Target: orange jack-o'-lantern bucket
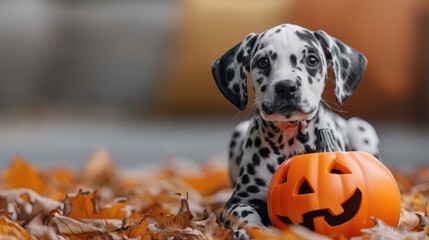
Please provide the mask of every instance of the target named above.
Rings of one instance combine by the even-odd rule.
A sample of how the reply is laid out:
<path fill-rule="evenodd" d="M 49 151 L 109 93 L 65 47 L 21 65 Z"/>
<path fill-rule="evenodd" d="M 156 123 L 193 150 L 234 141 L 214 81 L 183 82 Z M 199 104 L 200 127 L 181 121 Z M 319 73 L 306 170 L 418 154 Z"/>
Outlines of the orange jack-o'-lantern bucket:
<path fill-rule="evenodd" d="M 287 160 L 276 170 L 269 187 L 267 199 L 268 211 L 271 223 L 278 228 L 283 228 L 289 224 L 300 224 L 321 234 L 330 235 L 334 233 L 340 233 L 348 237 L 360 235 L 362 228 L 372 227 L 374 223 L 371 217 L 379 218 L 391 226 L 397 226 L 400 215 L 401 205 L 400 193 L 396 181 L 390 172 L 383 164 L 370 154 L 363 152 L 338 152 L 329 129 L 323 129 L 318 132 L 318 153 L 298 155 Z"/>

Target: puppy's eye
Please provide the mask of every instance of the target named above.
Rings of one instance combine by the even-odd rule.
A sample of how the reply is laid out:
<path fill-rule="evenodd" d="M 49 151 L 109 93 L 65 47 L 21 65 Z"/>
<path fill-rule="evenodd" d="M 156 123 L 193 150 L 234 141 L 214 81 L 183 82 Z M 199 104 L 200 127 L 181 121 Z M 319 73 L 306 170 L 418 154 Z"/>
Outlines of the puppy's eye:
<path fill-rule="evenodd" d="M 307 65 L 310 67 L 316 67 L 319 63 L 319 59 L 316 57 L 312 55 L 310 55 L 307 59 Z"/>
<path fill-rule="evenodd" d="M 257 66 L 260 68 L 265 68 L 269 66 L 270 65 L 269 60 L 265 57 L 261 58 L 260 58 L 257 63 Z"/>

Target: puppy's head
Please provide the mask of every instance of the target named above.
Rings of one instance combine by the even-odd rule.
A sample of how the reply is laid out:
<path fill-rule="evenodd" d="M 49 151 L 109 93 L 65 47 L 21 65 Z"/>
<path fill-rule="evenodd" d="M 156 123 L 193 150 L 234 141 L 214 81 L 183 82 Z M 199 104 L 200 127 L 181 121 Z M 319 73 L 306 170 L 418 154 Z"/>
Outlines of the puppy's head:
<path fill-rule="evenodd" d="M 260 111 L 263 118 L 268 121 L 283 122 L 291 122 L 312 119 L 317 112 L 327 78 L 327 69 L 331 64 L 333 71 L 336 101 L 341 104 L 350 96 L 361 80 L 367 62 L 364 56 L 355 50 L 338 40 L 321 31 L 314 32 L 295 25 L 285 24 L 268 30 L 260 35 L 251 33 L 241 42 L 215 61 L 212 67 L 212 72 L 217 85 L 225 97 L 240 110 L 245 110 L 247 103 L 247 75 L 251 79 L 256 98 L 256 106 Z"/>

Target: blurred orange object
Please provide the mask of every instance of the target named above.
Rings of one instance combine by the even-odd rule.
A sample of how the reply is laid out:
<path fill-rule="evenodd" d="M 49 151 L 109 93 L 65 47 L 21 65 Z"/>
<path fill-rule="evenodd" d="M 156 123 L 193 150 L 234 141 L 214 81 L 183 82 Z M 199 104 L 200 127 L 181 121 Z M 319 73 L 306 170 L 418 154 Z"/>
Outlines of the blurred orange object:
<path fill-rule="evenodd" d="M 329 130 L 325 129 L 318 133 L 319 153 L 299 155 L 291 158 L 279 166 L 273 177 L 268 192 L 267 202 L 269 215 L 273 225 L 280 228 L 286 228 L 288 224 L 301 224 L 319 233 L 331 236 L 339 233 L 348 237 L 361 235 L 361 228 L 368 228 L 374 226 L 374 222 L 371 217 L 379 218 L 390 225 L 396 227 L 399 220 L 401 208 L 401 199 L 399 190 L 395 180 L 391 173 L 383 164 L 370 154 L 363 152 L 337 152 Z"/>

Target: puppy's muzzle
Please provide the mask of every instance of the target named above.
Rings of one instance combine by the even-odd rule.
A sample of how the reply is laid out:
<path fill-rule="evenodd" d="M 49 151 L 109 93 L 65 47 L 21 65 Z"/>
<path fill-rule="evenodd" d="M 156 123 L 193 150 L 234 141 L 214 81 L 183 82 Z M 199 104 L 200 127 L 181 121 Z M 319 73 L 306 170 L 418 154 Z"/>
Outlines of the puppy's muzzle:
<path fill-rule="evenodd" d="M 282 80 L 274 85 L 274 95 L 275 93 L 274 101 L 267 103 L 262 104 L 262 110 L 269 115 L 279 112 L 282 114 L 290 116 L 295 110 L 299 110 L 299 96 L 298 85 L 294 82 L 290 80 Z"/>
<path fill-rule="evenodd" d="M 285 80 L 277 83 L 274 87 L 275 92 L 277 100 L 290 101 L 295 98 L 297 91 L 297 90 L 298 87 L 296 83 L 290 80 Z"/>

